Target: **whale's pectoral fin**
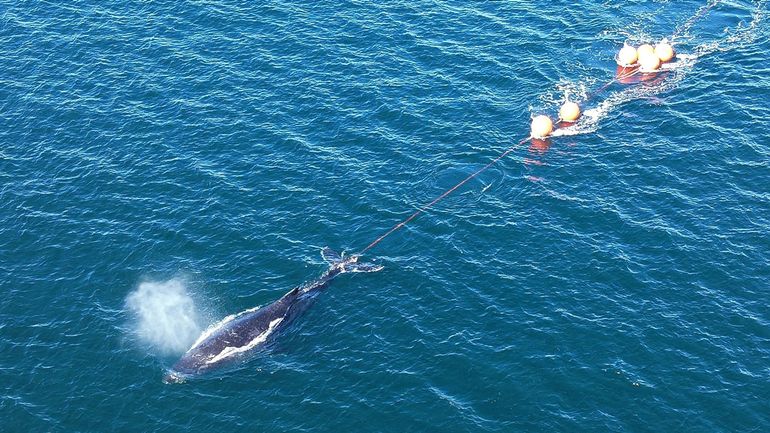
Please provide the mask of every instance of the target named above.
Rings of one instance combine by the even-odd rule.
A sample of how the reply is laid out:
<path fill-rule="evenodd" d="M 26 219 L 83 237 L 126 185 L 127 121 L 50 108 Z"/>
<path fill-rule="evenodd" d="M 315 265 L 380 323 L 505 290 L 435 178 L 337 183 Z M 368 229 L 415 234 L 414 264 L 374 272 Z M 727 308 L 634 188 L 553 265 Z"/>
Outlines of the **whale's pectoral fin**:
<path fill-rule="evenodd" d="M 337 252 L 328 247 L 324 247 L 321 251 L 321 255 L 324 260 L 331 265 L 335 265 L 342 261 L 341 255 Z"/>
<path fill-rule="evenodd" d="M 385 268 L 381 265 L 371 263 L 348 263 L 344 265 L 344 272 L 377 272 Z"/>

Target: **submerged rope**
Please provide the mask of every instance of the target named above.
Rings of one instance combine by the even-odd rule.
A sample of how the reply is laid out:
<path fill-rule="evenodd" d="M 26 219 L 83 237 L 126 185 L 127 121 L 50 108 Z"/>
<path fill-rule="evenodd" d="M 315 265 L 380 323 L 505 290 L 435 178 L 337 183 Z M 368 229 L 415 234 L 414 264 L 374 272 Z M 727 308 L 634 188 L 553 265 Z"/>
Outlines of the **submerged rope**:
<path fill-rule="evenodd" d="M 480 169 L 471 174 L 437 197 L 430 202 L 424 205 L 405 219 L 380 236 L 360 251 L 357 255 L 362 255 L 367 251 L 375 246 L 391 234 L 403 227 L 412 220 L 452 193 L 466 183 L 495 164 L 532 137 L 527 137 L 507 149 L 497 157 Z"/>

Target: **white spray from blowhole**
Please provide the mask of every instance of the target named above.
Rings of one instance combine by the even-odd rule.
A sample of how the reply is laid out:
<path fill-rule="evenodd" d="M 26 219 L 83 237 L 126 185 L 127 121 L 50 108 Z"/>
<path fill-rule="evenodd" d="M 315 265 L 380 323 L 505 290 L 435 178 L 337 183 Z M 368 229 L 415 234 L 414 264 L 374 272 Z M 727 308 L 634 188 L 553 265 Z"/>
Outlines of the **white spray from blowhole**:
<path fill-rule="evenodd" d="M 179 278 L 173 278 L 166 281 L 144 281 L 126 297 L 126 308 L 132 312 L 135 317 L 134 331 L 141 342 L 145 343 L 165 355 L 178 354 L 187 350 L 201 333 L 202 329 L 200 315 L 193 299 L 187 291 L 185 281 Z"/>

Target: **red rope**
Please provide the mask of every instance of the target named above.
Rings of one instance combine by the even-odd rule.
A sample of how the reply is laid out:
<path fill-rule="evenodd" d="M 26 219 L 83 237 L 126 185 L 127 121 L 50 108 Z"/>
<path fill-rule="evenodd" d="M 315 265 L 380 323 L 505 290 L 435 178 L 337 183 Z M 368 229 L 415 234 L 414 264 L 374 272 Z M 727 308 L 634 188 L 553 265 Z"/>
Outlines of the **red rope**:
<path fill-rule="evenodd" d="M 376 239 L 357 254 L 361 255 L 378 244 L 388 236 L 401 228 L 418 216 L 449 195 L 463 185 L 481 173 L 489 168 L 502 159 L 519 146 L 531 138 L 527 137 L 510 147 L 497 157 L 482 168 L 473 173 L 440 195 L 430 202 L 420 208 L 403 221 L 395 225 L 388 231 Z"/>
<path fill-rule="evenodd" d="M 615 82 L 619 82 L 624 79 L 629 78 L 640 72 L 637 66 L 637 68 L 623 74 L 621 74 L 608 81 L 608 82 L 601 87 L 595 90 L 588 94 L 583 102 L 585 102 L 589 100 L 606 89 Z"/>

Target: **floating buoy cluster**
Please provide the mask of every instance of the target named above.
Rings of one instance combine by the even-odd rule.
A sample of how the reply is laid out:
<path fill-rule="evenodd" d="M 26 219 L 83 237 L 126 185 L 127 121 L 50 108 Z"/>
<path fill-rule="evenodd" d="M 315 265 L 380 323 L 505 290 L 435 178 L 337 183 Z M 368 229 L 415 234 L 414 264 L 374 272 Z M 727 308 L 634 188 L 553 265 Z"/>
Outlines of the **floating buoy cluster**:
<path fill-rule="evenodd" d="M 626 44 L 622 47 L 615 58 L 618 65 L 618 81 L 625 82 L 623 79 L 637 73 L 648 74 L 653 74 L 658 72 L 664 63 L 671 62 L 675 57 L 675 51 L 670 43 L 665 39 L 654 46 L 650 44 L 643 44 L 637 47 Z M 554 130 L 554 122 L 546 115 L 539 115 L 532 118 L 531 127 L 531 137 L 537 139 L 544 139 L 550 136 Z M 581 109 L 578 103 L 567 100 L 560 108 L 557 124 L 570 125 L 578 120 L 581 115 Z"/>

